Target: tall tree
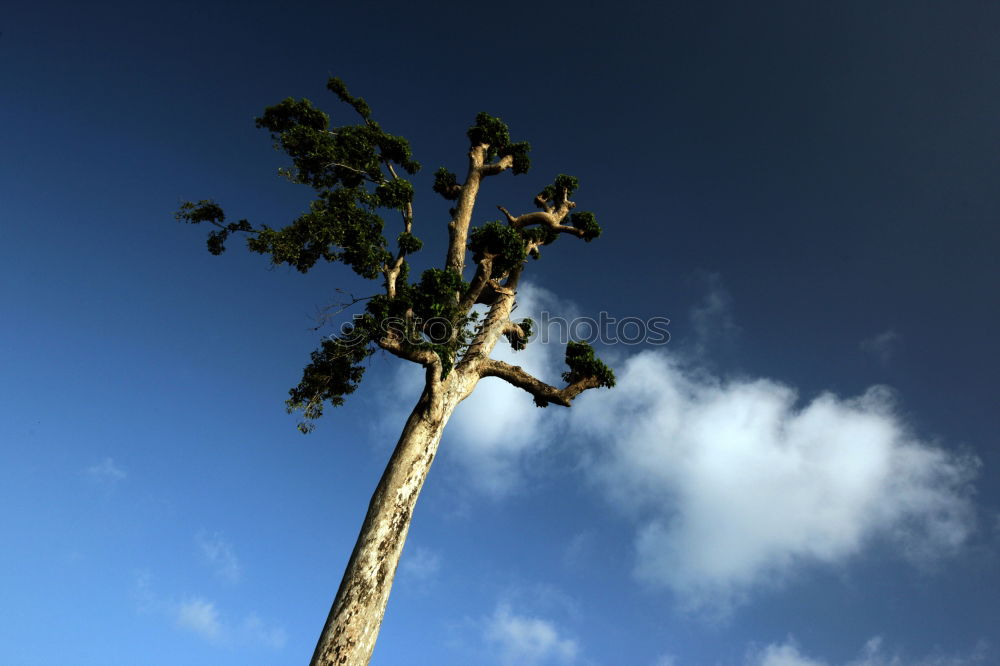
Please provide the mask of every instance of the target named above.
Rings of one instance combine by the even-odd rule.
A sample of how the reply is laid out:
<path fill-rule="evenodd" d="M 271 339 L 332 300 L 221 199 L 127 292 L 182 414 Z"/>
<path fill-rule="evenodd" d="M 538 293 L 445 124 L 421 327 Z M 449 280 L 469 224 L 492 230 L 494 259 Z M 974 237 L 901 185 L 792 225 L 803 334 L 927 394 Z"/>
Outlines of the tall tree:
<path fill-rule="evenodd" d="M 416 281 L 409 280 L 409 256 L 420 250 L 423 242 L 415 235 L 414 187 L 403 175 L 419 171 L 407 140 L 382 130 L 364 99 L 351 95 L 342 81 L 332 77 L 326 87 L 361 118 L 356 124 L 332 126 L 329 116 L 306 99 L 286 99 L 266 109 L 256 122 L 292 160 L 282 172 L 288 179 L 316 190 L 308 210 L 285 227 L 255 226 L 245 219 L 228 223 L 222 208 L 211 200 L 183 203 L 175 216 L 181 221 L 213 225 L 208 238 L 208 251 L 219 256 L 231 234 L 246 233 L 248 249 L 306 273 L 321 260 L 344 263 L 361 277 L 384 282 L 381 292 L 366 300 L 365 311 L 313 352 L 299 384 L 289 391 L 288 411 L 302 411 L 301 431 L 309 432 L 327 403 L 339 407 L 361 382 L 367 358 L 380 349 L 425 368 L 424 388 L 405 425 L 375 492 L 310 664 L 365 665 L 370 660 L 415 505 L 449 417 L 483 377 L 498 377 L 531 394 L 537 406 L 570 406 L 574 398 L 587 389 L 614 386 L 614 374 L 584 341 L 567 343 L 563 388 L 550 385 L 518 367 L 490 357 L 501 338 L 520 351 L 533 335 L 531 319 L 512 320 L 518 285 L 527 259 L 565 234 L 590 242 L 602 233 L 592 212 L 573 212 L 578 179 L 560 174 L 533 198 L 538 210 L 515 216 L 500 206 L 505 219 L 469 229 L 482 180 L 508 171 L 524 175 L 530 166 L 528 142 L 512 142 L 507 126 L 498 118 L 480 112 L 469 130 L 468 170 L 463 182 L 443 166 L 436 172 L 433 190 L 451 202 L 448 251 L 442 267 L 426 269 Z M 393 250 L 387 239 L 381 210 L 397 210 L 402 220 Z M 469 282 L 463 278 L 469 254 L 476 268 Z"/>

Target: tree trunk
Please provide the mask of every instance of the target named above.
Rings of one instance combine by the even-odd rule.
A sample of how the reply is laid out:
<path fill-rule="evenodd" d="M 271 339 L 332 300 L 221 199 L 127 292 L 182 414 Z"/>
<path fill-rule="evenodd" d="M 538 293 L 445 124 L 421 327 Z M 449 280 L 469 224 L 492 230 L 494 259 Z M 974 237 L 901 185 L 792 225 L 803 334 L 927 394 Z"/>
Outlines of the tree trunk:
<path fill-rule="evenodd" d="M 371 657 L 386 607 L 392 583 L 408 530 L 414 507 L 436 452 L 445 424 L 458 401 L 448 401 L 441 410 L 431 410 L 429 397 L 426 390 L 408 419 L 394 451 L 371 499 L 368 511 L 327 620 L 309 666 L 367 666 Z"/>

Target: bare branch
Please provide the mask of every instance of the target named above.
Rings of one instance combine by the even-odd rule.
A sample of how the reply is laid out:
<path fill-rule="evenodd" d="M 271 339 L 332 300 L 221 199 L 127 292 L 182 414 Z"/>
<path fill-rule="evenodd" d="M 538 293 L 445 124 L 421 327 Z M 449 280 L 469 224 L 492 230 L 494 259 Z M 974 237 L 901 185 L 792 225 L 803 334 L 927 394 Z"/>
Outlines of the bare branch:
<path fill-rule="evenodd" d="M 513 366 L 504 362 L 493 359 L 486 359 L 480 367 L 480 377 L 497 377 L 532 394 L 535 404 L 540 407 L 545 407 L 549 404 L 555 404 L 567 407 L 571 406 L 572 400 L 586 389 L 599 387 L 599 380 L 594 377 L 585 378 L 573 383 L 562 389 L 558 389 L 536 378 L 518 366 Z"/>
<path fill-rule="evenodd" d="M 334 290 L 342 294 L 347 294 L 349 298 L 348 301 L 332 304 L 318 310 L 316 318 L 318 324 L 312 330 L 318 330 L 328 323 L 330 320 L 356 304 L 374 298 L 374 296 L 370 296 L 356 297 L 352 294 L 338 288 Z"/>
<path fill-rule="evenodd" d="M 328 168 L 333 166 L 346 169 L 356 173 L 373 183 L 380 184 L 384 182 L 384 178 L 377 180 L 365 171 L 350 166 L 346 164 L 335 162 L 331 162 L 325 165 Z"/>
<path fill-rule="evenodd" d="M 459 310 L 464 313 L 469 311 L 479 300 L 484 289 L 488 284 L 490 280 L 492 271 L 492 263 L 495 255 L 484 253 L 478 263 L 476 273 L 468 288 L 459 300 Z"/>
<path fill-rule="evenodd" d="M 469 170 L 465 182 L 461 187 L 458 197 L 458 203 L 454 210 L 453 218 L 449 223 L 449 244 L 446 262 L 446 268 L 452 270 L 461 275 L 464 267 L 468 230 L 483 174 L 482 170 L 487 149 L 484 143 L 471 148 L 469 152 Z"/>
<path fill-rule="evenodd" d="M 495 162 L 490 164 L 486 164 L 480 167 L 482 175 L 487 176 L 495 175 L 501 173 L 513 165 L 513 155 L 505 155 Z"/>
<path fill-rule="evenodd" d="M 573 234 L 578 237 L 583 237 L 585 232 L 575 227 L 561 224 L 576 204 L 563 196 L 558 207 L 554 208 L 538 196 L 535 204 L 544 205 L 545 210 L 541 211 L 526 213 L 516 217 L 511 214 L 507 209 L 502 206 L 497 207 L 507 218 L 510 225 L 518 230 L 529 226 L 538 225 L 546 226 L 556 232 Z"/>

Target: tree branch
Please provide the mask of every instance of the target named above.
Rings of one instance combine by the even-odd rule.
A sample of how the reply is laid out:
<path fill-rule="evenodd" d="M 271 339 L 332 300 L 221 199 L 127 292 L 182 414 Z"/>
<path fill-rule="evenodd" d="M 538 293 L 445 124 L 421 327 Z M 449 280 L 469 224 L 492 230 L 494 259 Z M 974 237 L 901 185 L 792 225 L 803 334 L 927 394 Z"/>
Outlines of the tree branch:
<path fill-rule="evenodd" d="M 507 209 L 502 206 L 497 207 L 507 218 L 510 225 L 516 229 L 520 229 L 534 225 L 541 225 L 546 226 L 554 231 L 575 235 L 583 238 L 584 231 L 575 227 L 561 224 L 576 204 L 563 196 L 558 206 L 553 208 L 539 196 L 536 200 L 536 204 L 543 205 L 546 210 L 527 213 L 515 217 Z"/>
<path fill-rule="evenodd" d="M 449 244 L 446 262 L 446 268 L 461 275 L 464 267 L 468 231 L 482 176 L 482 169 L 488 147 L 485 143 L 471 147 L 469 154 L 469 168 L 467 177 L 459 192 L 458 201 L 453 218 L 449 223 Z"/>
<path fill-rule="evenodd" d="M 494 255 L 484 253 L 478 263 L 476 273 L 468 288 L 459 300 L 459 310 L 464 313 L 469 311 L 479 300 L 480 296 L 490 280 L 492 271 L 492 264 Z"/>
<path fill-rule="evenodd" d="M 572 400 L 586 389 L 599 387 L 599 380 L 595 377 L 590 377 L 579 380 L 562 389 L 558 389 L 536 378 L 525 371 L 519 366 L 513 366 L 501 361 L 493 359 L 486 359 L 480 367 L 480 377 L 497 377 L 532 394 L 535 404 L 540 407 L 545 407 L 549 404 L 555 404 L 567 407 L 571 406 Z"/>
<path fill-rule="evenodd" d="M 398 357 L 424 366 L 426 370 L 427 384 L 431 391 L 432 396 L 436 396 L 441 383 L 441 374 L 442 367 L 441 360 L 436 353 L 427 349 L 418 349 L 406 348 L 397 337 L 390 333 L 377 340 L 378 346 L 392 354 Z"/>
<path fill-rule="evenodd" d="M 513 155 L 505 155 L 495 162 L 494 163 L 482 165 L 480 168 L 482 175 L 487 176 L 495 175 L 501 173 L 513 165 Z"/>

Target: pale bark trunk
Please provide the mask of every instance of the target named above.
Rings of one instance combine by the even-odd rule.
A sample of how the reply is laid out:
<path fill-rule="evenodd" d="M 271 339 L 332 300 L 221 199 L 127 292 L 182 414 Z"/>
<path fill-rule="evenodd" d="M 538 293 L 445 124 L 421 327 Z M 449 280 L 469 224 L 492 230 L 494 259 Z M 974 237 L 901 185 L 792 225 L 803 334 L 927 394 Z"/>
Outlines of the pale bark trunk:
<path fill-rule="evenodd" d="M 434 457 L 445 425 L 455 406 L 464 396 L 448 395 L 440 409 L 432 409 L 429 394 L 425 391 L 406 423 L 393 454 L 371 499 L 368 511 L 329 615 L 311 661 L 310 666 L 367 666 L 371 657 L 385 610 L 394 576 L 404 544 L 415 504 Z"/>

